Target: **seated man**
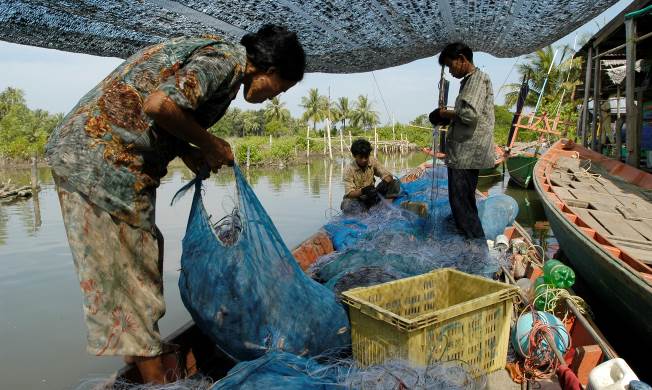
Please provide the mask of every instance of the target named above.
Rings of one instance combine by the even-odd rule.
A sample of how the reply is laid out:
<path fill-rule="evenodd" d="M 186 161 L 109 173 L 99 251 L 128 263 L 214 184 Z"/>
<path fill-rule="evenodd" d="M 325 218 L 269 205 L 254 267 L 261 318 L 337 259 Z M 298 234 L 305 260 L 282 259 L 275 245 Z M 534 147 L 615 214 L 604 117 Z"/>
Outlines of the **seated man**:
<path fill-rule="evenodd" d="M 344 213 L 358 213 L 366 210 L 380 201 L 381 197 L 391 199 L 397 197 L 400 192 L 400 182 L 374 158 L 370 156 L 372 148 L 370 143 L 366 140 L 362 139 L 356 139 L 351 146 L 351 152 L 354 158 L 350 165 L 346 168 L 344 175 L 345 193 L 344 198 L 341 204 L 341 208 Z M 375 177 L 379 177 L 383 180 L 375 187 Z"/>

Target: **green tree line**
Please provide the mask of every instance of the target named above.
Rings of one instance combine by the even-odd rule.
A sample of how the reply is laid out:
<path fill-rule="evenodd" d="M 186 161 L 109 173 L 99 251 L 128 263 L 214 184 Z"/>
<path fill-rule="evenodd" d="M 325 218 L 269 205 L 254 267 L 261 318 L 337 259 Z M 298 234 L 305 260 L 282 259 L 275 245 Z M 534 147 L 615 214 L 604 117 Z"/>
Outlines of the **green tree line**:
<path fill-rule="evenodd" d="M 19 159 L 23 160 L 35 156 L 42 156 L 49 135 L 57 124 L 61 122 L 63 115 L 59 114 L 52 115 L 46 111 L 38 109 L 32 110 L 26 107 L 23 90 L 9 87 L 0 93 L 0 158 Z"/>
<path fill-rule="evenodd" d="M 229 108 L 221 120 L 209 129 L 212 134 L 231 140 L 240 158 L 248 145 L 250 150 L 250 160 L 288 160 L 306 148 L 306 132 L 310 131 L 310 137 L 320 138 L 328 126 L 332 130 L 334 149 L 339 150 L 339 134 L 373 138 L 372 130 L 375 126 L 381 140 L 399 139 L 401 133 L 411 142 L 421 146 L 431 145 L 430 125 L 426 114 L 420 115 L 408 123 L 380 126 L 379 114 L 371 100 L 363 94 L 354 99 L 339 97 L 331 100 L 314 87 L 301 99 L 302 115 L 297 118 L 293 117 L 283 101 L 277 97 L 267 102 L 263 108 L 258 110 L 244 110 L 237 108 Z M 580 60 L 573 57 L 574 51 L 567 46 L 555 47 L 549 46 L 526 56 L 517 68 L 520 77 L 529 76 L 532 89 L 525 104 L 531 111 L 535 108 L 544 80 L 549 77 L 536 115 L 546 112 L 551 120 L 558 114 L 563 121 L 576 123 L 579 102 L 575 95 L 576 88 L 580 83 L 582 65 Z M 42 156 L 48 136 L 62 119 L 62 114 L 51 114 L 43 110 L 30 110 L 25 103 L 24 92 L 19 89 L 9 87 L 0 93 L 0 159 L 27 159 L 35 155 Z M 506 143 L 520 84 L 506 84 L 506 105 L 495 107 L 495 142 L 501 146 Z M 323 142 L 312 140 L 311 148 L 315 153 L 323 149 Z M 520 134 L 519 140 L 536 139 L 537 134 Z M 269 136 L 277 140 L 269 146 Z M 256 149 L 257 156 L 252 156 L 252 149 Z"/>

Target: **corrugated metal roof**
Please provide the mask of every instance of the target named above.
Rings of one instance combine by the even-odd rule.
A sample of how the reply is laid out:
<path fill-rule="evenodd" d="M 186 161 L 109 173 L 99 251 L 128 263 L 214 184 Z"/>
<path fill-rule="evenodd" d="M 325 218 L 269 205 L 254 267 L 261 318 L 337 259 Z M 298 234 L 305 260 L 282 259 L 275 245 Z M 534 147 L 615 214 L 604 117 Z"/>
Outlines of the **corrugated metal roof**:
<path fill-rule="evenodd" d="M 476 50 L 502 57 L 509 57 L 528 53 L 553 42 L 577 28 L 613 4 L 616 0 L 347 0 L 312 1 L 306 0 L 260 0 L 143 0 L 139 1 L 109 0 L 1 0 L 0 5 L 0 39 L 17 43 L 104 56 L 126 57 L 141 47 L 175 36 L 186 35 L 219 34 L 236 40 L 247 31 L 255 31 L 264 23 L 282 24 L 298 33 L 308 53 L 309 71 L 338 72 L 366 71 L 398 65 L 436 54 L 449 42 L 463 40 Z"/>

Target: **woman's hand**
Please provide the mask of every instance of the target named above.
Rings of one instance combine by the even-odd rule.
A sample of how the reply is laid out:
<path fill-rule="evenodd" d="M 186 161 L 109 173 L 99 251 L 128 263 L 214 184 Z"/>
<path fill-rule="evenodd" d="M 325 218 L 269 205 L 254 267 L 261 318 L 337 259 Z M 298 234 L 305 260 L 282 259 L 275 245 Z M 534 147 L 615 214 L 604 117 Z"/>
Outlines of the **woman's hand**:
<path fill-rule="evenodd" d="M 200 149 L 195 147 L 190 146 L 184 153 L 180 155 L 180 157 L 184 163 L 191 171 L 197 175 L 200 171 L 202 167 L 206 165 L 203 155 Z"/>
<path fill-rule="evenodd" d="M 206 144 L 201 146 L 201 153 L 205 163 L 209 168 L 211 172 L 215 173 L 225 164 L 229 166 L 233 166 L 234 160 L 233 152 L 229 143 L 222 139 L 211 135 L 208 139 Z"/>

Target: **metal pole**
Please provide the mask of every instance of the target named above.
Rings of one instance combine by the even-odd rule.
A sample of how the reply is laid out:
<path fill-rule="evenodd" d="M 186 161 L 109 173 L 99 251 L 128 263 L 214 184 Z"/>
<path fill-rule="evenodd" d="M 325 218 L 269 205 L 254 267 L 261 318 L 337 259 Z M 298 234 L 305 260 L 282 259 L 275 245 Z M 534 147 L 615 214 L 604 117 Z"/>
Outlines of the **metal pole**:
<path fill-rule="evenodd" d="M 636 23 L 634 19 L 625 19 L 626 35 L 626 104 L 627 116 L 626 120 L 627 130 L 627 136 L 626 140 L 628 152 L 627 163 L 637 168 L 639 167 L 640 160 L 639 157 L 640 133 L 636 127 L 637 109 L 635 105 L 635 73 L 636 51 Z"/>
<path fill-rule="evenodd" d="M 588 144 L 588 101 L 591 88 L 590 81 L 591 80 L 592 64 L 593 48 L 589 46 L 586 62 L 586 69 L 584 87 L 585 87 L 583 103 L 582 108 L 582 120 L 581 124 L 582 140 L 582 144 L 585 148 Z"/>
<path fill-rule="evenodd" d="M 598 151 L 597 127 L 598 125 L 599 108 L 600 78 L 600 60 L 596 58 L 594 61 L 595 62 L 594 66 L 595 72 L 593 76 L 593 114 L 591 130 L 591 150 Z M 599 54 L 599 49 L 597 46 L 595 49 L 596 54 Z"/>

